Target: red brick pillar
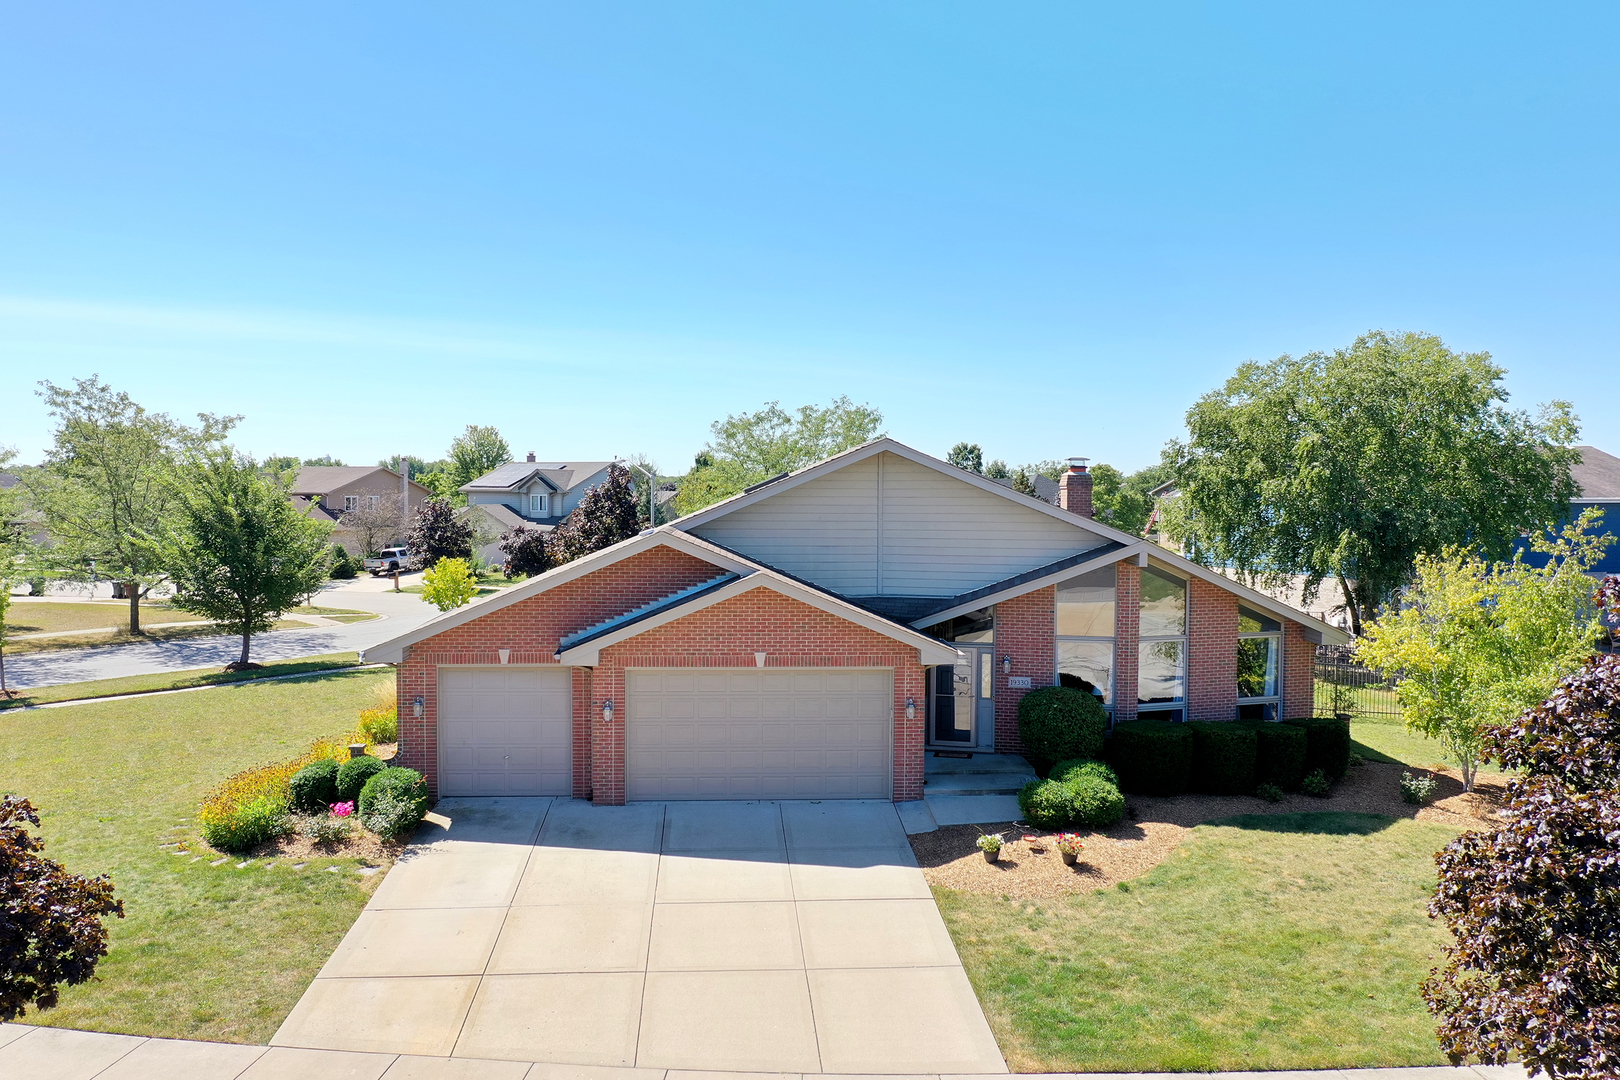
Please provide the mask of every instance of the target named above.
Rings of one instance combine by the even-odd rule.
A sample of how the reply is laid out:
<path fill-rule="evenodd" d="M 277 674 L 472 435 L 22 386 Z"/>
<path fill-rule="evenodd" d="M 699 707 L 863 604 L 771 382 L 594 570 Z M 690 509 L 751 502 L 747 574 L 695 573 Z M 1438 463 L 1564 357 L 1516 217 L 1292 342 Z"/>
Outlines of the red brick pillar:
<path fill-rule="evenodd" d="M 1305 637 L 1302 624 L 1285 619 L 1282 646 L 1283 683 L 1282 688 L 1282 718 L 1311 717 L 1314 713 L 1314 659 L 1315 645 Z"/>
<path fill-rule="evenodd" d="M 1236 718 L 1236 682 L 1238 618 L 1237 598 L 1230 592 L 1197 578 L 1189 580 L 1188 643 L 1188 720 L 1228 721 Z"/>
<path fill-rule="evenodd" d="M 996 658 L 994 668 L 996 732 L 995 748 L 998 752 L 1015 753 L 1024 750 L 1018 732 L 1017 710 L 1019 702 L 1028 690 L 1024 688 L 1012 689 L 1010 679 L 1027 677 L 1030 689 L 1056 685 L 1055 626 L 1055 585 L 996 604 L 995 635 Z M 1011 674 L 1002 672 L 1001 658 L 1005 656 L 1013 658 Z"/>
<path fill-rule="evenodd" d="M 427 783 L 431 797 L 438 798 L 437 782 L 436 665 L 420 660 L 413 660 L 407 648 L 404 662 L 396 666 L 396 701 L 400 744 L 395 763 L 415 770 L 422 774 Z M 423 700 L 422 716 L 416 717 L 414 704 L 418 696 Z"/>
<path fill-rule="evenodd" d="M 596 805 L 624 805 L 626 801 L 625 784 L 625 726 L 628 712 L 625 699 L 623 669 L 611 666 L 599 666 L 593 672 L 590 682 L 590 697 L 587 707 L 587 721 L 591 735 L 590 758 L 592 769 L 591 799 Z M 612 722 L 603 720 L 603 702 L 609 699 L 613 700 L 614 712 Z"/>
<path fill-rule="evenodd" d="M 592 794 L 592 729 L 591 725 L 592 681 L 593 669 L 578 667 L 572 669 L 573 769 L 572 797 L 589 800 Z"/>
<path fill-rule="evenodd" d="M 1132 561 L 1116 561 L 1116 626 L 1115 669 L 1113 693 L 1115 722 L 1133 720 L 1137 717 L 1140 634 L 1140 570 Z"/>
<path fill-rule="evenodd" d="M 923 785 L 926 702 L 925 670 L 914 652 L 910 661 L 896 664 L 894 670 L 894 724 L 895 736 L 892 786 L 893 800 L 897 802 L 921 799 L 924 795 Z M 906 718 L 907 700 L 914 702 L 914 717 Z"/>

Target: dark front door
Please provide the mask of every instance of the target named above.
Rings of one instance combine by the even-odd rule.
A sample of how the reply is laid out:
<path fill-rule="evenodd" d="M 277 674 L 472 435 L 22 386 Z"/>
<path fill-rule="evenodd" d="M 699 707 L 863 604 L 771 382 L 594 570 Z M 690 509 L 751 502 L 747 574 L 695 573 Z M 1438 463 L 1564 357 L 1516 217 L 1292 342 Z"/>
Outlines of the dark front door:
<path fill-rule="evenodd" d="M 993 703 L 990 699 L 990 671 L 994 656 L 991 648 L 959 647 L 957 662 L 952 666 L 941 665 L 935 668 L 930 698 L 931 718 L 931 742 L 938 744 L 958 744 L 969 747 L 978 745 L 980 729 L 984 727 L 986 735 L 993 727 Z"/>

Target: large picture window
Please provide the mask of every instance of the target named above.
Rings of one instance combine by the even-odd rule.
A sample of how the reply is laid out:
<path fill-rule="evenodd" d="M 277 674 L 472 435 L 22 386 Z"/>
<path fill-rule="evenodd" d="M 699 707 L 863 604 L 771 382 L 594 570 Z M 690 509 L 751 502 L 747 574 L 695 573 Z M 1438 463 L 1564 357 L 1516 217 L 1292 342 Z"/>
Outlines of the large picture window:
<path fill-rule="evenodd" d="M 1139 713 L 1154 713 L 1158 718 L 1182 720 L 1186 697 L 1187 645 L 1187 589 L 1184 580 L 1149 565 L 1141 571 L 1140 604 L 1140 643 L 1138 705 Z"/>
<path fill-rule="evenodd" d="M 1111 566 L 1069 579 L 1057 587 L 1055 604 L 1056 664 L 1060 685 L 1083 690 L 1099 697 L 1106 708 L 1113 707 L 1115 613 L 1117 593 L 1115 568 Z"/>
<path fill-rule="evenodd" d="M 1238 715 L 1240 719 L 1277 720 L 1280 706 L 1281 625 L 1279 621 L 1245 607 L 1240 607 L 1237 658 Z"/>

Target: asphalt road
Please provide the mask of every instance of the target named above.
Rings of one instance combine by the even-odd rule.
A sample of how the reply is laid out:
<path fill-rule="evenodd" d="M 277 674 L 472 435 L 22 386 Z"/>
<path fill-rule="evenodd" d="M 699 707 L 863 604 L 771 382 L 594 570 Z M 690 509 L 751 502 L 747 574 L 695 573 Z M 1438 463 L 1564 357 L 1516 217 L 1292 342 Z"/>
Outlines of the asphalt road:
<path fill-rule="evenodd" d="M 8 686 L 24 689 L 67 683 L 200 668 L 222 667 L 240 656 L 240 637 L 222 635 L 7 656 L 5 663 Z M 275 631 L 255 636 L 249 658 L 258 662 L 364 649 L 417 626 L 439 613 L 416 594 L 393 594 L 390 581 L 363 578 L 324 589 L 312 602 L 320 606 L 378 612 L 383 618 L 357 623 Z"/>

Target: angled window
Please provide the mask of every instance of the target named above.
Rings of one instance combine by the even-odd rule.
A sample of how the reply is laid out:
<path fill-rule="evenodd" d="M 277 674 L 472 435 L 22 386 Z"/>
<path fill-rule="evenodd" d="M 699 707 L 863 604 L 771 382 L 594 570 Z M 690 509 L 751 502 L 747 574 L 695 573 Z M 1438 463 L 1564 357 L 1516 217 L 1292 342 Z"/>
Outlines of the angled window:
<path fill-rule="evenodd" d="M 1246 607 L 1239 607 L 1239 639 L 1237 645 L 1237 690 L 1239 719 L 1279 719 L 1282 623 L 1275 619 Z"/>
<path fill-rule="evenodd" d="M 1164 719 L 1179 719 L 1186 699 L 1187 643 L 1186 633 L 1187 591 L 1186 581 L 1150 565 L 1141 571 L 1140 603 L 1140 641 L 1138 695 L 1139 711 L 1166 710 Z"/>
<path fill-rule="evenodd" d="M 1055 602 L 1056 668 L 1060 685 L 1083 690 L 1100 698 L 1104 706 L 1111 709 L 1114 703 L 1115 620 L 1117 600 L 1117 580 L 1115 567 L 1110 566 L 1069 579 L 1057 586 Z"/>

